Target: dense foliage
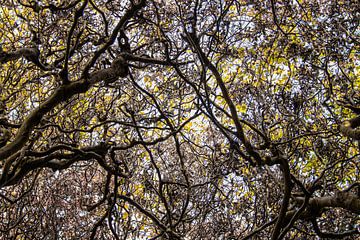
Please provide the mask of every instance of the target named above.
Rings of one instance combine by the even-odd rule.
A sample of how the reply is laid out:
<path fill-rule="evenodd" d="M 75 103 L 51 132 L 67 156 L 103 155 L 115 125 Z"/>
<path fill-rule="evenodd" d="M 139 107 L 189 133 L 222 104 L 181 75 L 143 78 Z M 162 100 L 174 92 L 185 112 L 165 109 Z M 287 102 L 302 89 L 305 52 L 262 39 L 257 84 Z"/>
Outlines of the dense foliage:
<path fill-rule="evenodd" d="M 359 161 L 360 119 L 360 44 L 360 5 L 356 0 L 269 0 L 263 1 L 241 0 L 61 0 L 0 0 L 0 239 L 305 239 L 334 238 L 355 239 L 359 237 L 360 211 Z"/>

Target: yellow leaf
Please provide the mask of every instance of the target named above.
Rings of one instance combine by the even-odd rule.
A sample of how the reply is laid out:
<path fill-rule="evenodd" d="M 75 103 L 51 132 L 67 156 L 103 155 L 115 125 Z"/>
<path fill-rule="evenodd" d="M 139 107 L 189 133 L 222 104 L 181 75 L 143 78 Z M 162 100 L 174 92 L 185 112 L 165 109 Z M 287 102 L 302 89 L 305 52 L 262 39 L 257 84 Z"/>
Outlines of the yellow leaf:
<path fill-rule="evenodd" d="M 122 219 L 125 220 L 128 218 L 128 213 L 126 212 L 124 212 L 122 216 Z"/>
<path fill-rule="evenodd" d="M 236 105 L 236 110 L 241 113 L 246 113 L 247 111 L 247 106 L 243 103 L 244 104 Z"/>
<path fill-rule="evenodd" d="M 145 75 L 144 78 L 144 82 L 146 83 L 150 81 L 151 79 L 149 75 Z"/>

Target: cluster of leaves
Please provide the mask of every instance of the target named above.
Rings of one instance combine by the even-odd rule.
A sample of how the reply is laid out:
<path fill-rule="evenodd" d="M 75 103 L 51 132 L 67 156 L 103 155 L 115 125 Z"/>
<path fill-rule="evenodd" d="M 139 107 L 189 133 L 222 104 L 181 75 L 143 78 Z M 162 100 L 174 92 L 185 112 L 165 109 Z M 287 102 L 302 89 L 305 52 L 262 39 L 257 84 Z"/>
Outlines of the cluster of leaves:
<path fill-rule="evenodd" d="M 338 128 L 347 119 L 355 119 L 360 102 L 359 27 L 360 11 L 357 1 L 276 0 L 262 1 L 240 0 L 145 0 L 64 0 L 0 0 L 0 210 L 0 236 L 9 239 L 294 239 L 340 238 L 357 239 L 360 221 L 359 146 L 355 140 L 341 133 Z"/>

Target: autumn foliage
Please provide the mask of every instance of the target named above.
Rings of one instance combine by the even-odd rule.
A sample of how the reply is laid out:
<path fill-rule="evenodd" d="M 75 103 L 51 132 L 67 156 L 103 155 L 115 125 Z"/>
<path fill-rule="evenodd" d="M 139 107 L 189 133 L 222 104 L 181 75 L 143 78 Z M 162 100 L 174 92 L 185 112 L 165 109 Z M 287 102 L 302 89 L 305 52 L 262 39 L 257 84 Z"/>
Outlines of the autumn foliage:
<path fill-rule="evenodd" d="M 286 0 L 253 1 L 249 0 L 43 0 L 0 0 L 0 239 L 281 239 L 358 239 L 360 228 L 359 140 L 360 136 L 360 37 L 360 9 L 358 1 Z"/>

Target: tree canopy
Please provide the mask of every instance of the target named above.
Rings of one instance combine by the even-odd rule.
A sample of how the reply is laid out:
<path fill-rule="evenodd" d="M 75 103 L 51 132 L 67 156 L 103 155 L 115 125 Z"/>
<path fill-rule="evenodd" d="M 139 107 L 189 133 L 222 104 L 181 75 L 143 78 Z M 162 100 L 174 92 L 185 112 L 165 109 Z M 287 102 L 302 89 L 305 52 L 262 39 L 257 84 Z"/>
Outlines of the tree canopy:
<path fill-rule="evenodd" d="M 263 1 L 233 0 L 0 0 L 0 239 L 7 239 L 331 239 L 357 239 L 360 229 L 360 166 L 359 162 L 360 120 L 360 27 L 360 5 L 356 0 L 269 0 Z"/>

